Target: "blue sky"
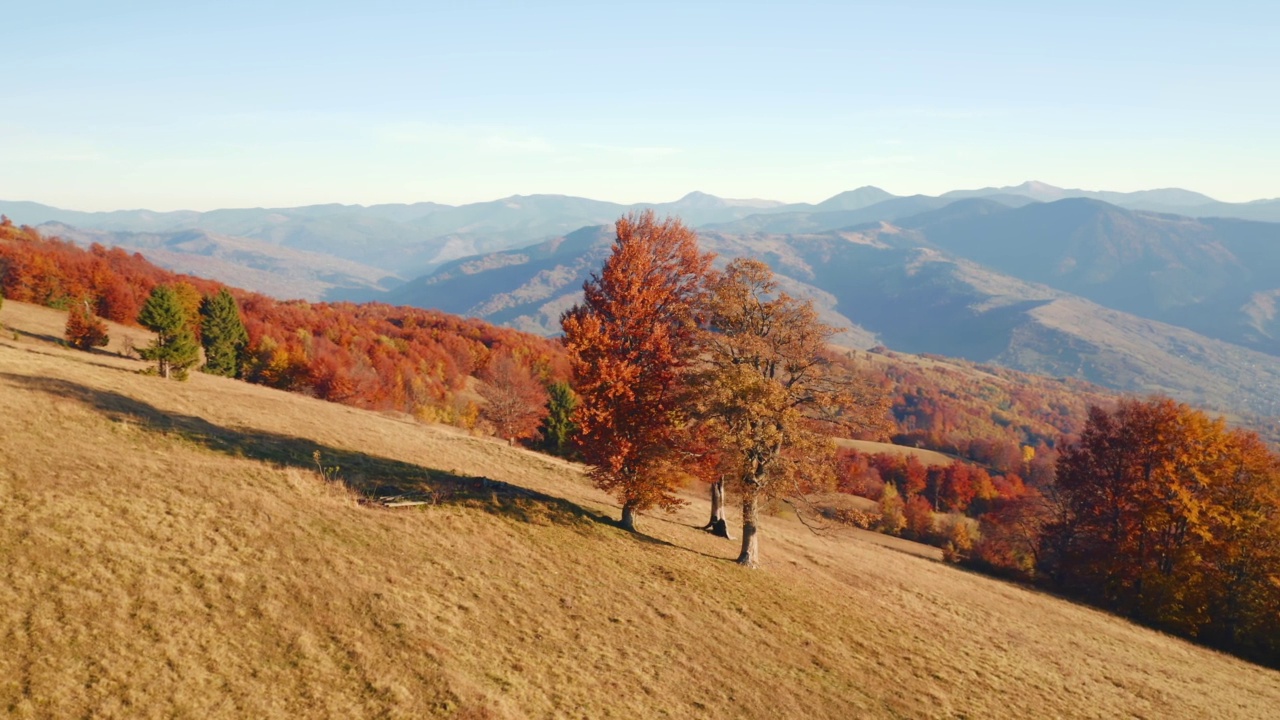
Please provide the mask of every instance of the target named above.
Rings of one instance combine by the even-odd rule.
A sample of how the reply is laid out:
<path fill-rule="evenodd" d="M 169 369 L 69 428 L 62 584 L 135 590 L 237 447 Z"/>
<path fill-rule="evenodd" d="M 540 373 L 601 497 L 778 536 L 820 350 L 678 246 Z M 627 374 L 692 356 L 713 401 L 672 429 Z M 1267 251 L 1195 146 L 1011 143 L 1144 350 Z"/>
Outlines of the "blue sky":
<path fill-rule="evenodd" d="M 671 200 L 696 189 L 722 196 L 814 201 L 869 183 L 903 195 L 1040 180 L 1061 186 L 1121 190 L 1181 186 L 1233 202 L 1280 195 L 1280 11 L 1265 3 L 1075 2 L 1046 7 L 1032 2 L 735 3 L 323 3 L 63 2 L 48 0 L 4 9 L 5 45 L 0 67 L 0 197 L 89 210 L 145 207 L 159 209 L 424 201 L 459 203 L 519 194 L 562 193 L 626 202 Z"/>

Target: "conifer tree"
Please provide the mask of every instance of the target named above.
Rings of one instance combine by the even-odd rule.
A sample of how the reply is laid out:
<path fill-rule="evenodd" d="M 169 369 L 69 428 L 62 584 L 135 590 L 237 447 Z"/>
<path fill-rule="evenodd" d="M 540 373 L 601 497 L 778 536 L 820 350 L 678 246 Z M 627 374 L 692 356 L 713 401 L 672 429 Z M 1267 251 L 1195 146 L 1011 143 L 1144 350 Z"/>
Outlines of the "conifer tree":
<path fill-rule="evenodd" d="M 570 442 L 578 430 L 571 417 L 578 403 L 578 399 L 569 384 L 564 382 L 554 382 L 548 388 L 547 412 L 540 429 L 542 434 L 544 451 L 560 456 L 566 456 L 570 451 Z"/>
<path fill-rule="evenodd" d="M 200 304 L 201 332 L 201 342 L 204 348 L 206 361 L 203 370 L 208 373 L 234 378 L 240 374 L 244 352 L 248 342 L 248 335 L 235 300 L 224 287 L 215 295 L 205 296 Z"/>
<path fill-rule="evenodd" d="M 159 285 L 152 292 L 138 315 L 138 322 L 157 334 L 155 340 L 139 353 L 144 359 L 156 361 L 159 374 L 166 379 L 176 374 L 177 379 L 184 379 L 187 370 L 198 362 L 200 348 L 188 323 L 187 314 L 176 293 L 168 285 Z"/>

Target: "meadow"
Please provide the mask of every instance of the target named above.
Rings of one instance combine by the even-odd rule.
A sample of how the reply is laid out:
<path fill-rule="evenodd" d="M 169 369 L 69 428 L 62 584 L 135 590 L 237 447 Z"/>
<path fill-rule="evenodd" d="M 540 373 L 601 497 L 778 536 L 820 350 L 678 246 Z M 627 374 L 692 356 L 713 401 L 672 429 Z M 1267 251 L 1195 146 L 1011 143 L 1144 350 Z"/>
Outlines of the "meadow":
<path fill-rule="evenodd" d="M 931 554 L 836 526 L 815 533 L 785 513 L 764 519 L 760 570 L 735 566 L 738 545 L 700 531 L 708 511 L 702 486 L 686 488 L 687 506 L 672 514 L 643 514 L 638 537 L 615 527 L 618 506 L 586 481 L 579 466 L 461 431 L 196 373 L 183 384 L 141 374 L 147 364 L 117 355 L 124 333 L 145 343 L 145 332 L 112 325 L 113 346 L 88 354 L 58 345 L 65 313 L 8 301 L 0 311 L 0 626 L 0 712 L 15 717 L 316 717 L 599 718 L 603 717 L 832 718 L 1267 718 L 1280 711 L 1280 673 L 1160 634 L 1092 609 L 943 564 Z M 425 504 L 391 510 L 367 499 L 395 495 L 420 498 Z"/>

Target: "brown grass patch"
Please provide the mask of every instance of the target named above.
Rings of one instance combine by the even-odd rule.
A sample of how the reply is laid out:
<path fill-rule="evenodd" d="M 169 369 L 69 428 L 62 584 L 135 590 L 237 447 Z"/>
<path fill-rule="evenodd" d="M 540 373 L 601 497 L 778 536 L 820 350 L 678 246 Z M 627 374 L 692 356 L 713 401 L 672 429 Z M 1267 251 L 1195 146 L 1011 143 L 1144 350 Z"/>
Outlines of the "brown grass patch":
<path fill-rule="evenodd" d="M 1072 604 L 874 544 L 844 529 L 819 537 L 782 516 L 765 521 L 763 571 L 745 571 L 730 563 L 737 546 L 694 529 L 707 512 L 701 500 L 673 515 L 642 517 L 643 538 L 628 535 L 601 518 L 616 516 L 616 505 L 586 484 L 576 466 L 462 433 L 198 374 L 185 384 L 141 376 L 139 362 L 65 350 L 37 340 L 23 318 L 39 311 L 6 301 L 0 320 L 32 334 L 0 339 L 0 711 L 19 717 L 411 717 L 508 718 L 611 717 L 1269 717 L 1280 707 L 1280 675 Z M 361 506 L 355 496 L 384 486 L 434 491 L 438 504 L 397 511 Z M 321 479 L 313 469 L 314 451 L 356 490 Z"/>
<path fill-rule="evenodd" d="M 846 439 L 836 439 L 836 444 L 841 447 L 851 448 L 863 454 L 886 454 L 907 457 L 914 457 L 926 467 L 939 466 L 949 466 L 960 458 L 936 451 L 881 442 Z"/>

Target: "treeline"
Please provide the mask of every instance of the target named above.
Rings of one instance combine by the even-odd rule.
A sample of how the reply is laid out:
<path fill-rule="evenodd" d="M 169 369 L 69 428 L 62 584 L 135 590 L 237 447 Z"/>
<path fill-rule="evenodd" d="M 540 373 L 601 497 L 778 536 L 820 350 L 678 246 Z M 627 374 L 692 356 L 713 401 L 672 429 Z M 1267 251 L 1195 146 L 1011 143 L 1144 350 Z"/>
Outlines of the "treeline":
<path fill-rule="evenodd" d="M 1158 628 L 1274 666 L 1280 665 L 1280 458 L 1256 433 L 1227 427 L 1223 421 L 1164 397 L 1145 401 L 1122 399 L 1108 409 L 1092 406 L 1079 437 L 1046 454 L 1026 453 L 1021 472 L 996 473 L 962 462 L 928 468 L 910 456 L 841 452 L 838 490 L 879 501 L 876 512 L 845 512 L 836 516 L 847 522 L 943 547 L 948 559 L 1070 596 Z"/>
<path fill-rule="evenodd" d="M 94 245 L 86 250 L 68 242 L 44 237 L 33 228 L 16 226 L 6 218 L 0 221 L 0 290 L 10 299 L 64 309 L 90 307 L 95 315 L 118 323 L 138 325 L 138 315 L 158 286 L 169 287 L 185 307 L 194 337 L 200 339 L 200 303 L 226 289 L 238 305 L 248 337 L 231 374 L 252 382 L 369 409 L 407 412 L 421 419 L 474 427 L 487 421 L 480 415 L 489 387 L 476 387 L 471 378 L 484 377 L 522 385 L 511 392 L 542 402 L 529 388 L 566 380 L 568 372 L 564 352 L 556 342 L 478 321 L 427 310 L 378 304 L 324 303 L 284 301 L 157 268 L 140 255 Z M 540 414 L 530 420 L 527 408 L 517 427 L 506 427 L 507 436 L 524 437 L 534 434 Z"/>
<path fill-rule="evenodd" d="M 1123 400 L 1111 411 L 1093 407 L 1079 441 L 1063 448 L 1054 485 L 1037 498 L 1026 498 L 985 522 L 984 535 L 995 548 L 978 555 L 989 562 L 1001 562 L 1001 540 L 1011 534 L 1031 551 L 1035 576 L 1046 585 L 1156 627 L 1280 666 L 1280 458 L 1252 432 L 1228 428 L 1223 421 L 1166 398 L 1147 401 Z"/>
<path fill-rule="evenodd" d="M 892 410 L 896 427 L 890 439 L 894 444 L 928 449 L 972 460 L 976 464 L 993 467 L 997 472 L 1018 471 L 1025 448 L 1051 449 L 1064 437 L 1075 437 L 1083 427 L 1089 405 L 1112 402 L 1117 394 L 1083 381 L 1066 378 L 1050 378 L 963 360 L 925 356 L 910 359 L 880 348 L 859 356 L 869 360 L 868 369 L 892 396 Z"/>

